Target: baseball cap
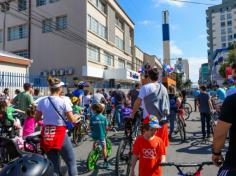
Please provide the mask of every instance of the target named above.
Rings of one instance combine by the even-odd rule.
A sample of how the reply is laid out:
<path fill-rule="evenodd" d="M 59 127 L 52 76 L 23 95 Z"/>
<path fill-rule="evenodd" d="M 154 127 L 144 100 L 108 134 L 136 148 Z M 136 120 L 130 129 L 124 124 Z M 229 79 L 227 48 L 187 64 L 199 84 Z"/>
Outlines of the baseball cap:
<path fill-rule="evenodd" d="M 153 128 L 161 128 L 161 126 L 160 125 L 157 117 L 153 115 L 150 114 L 146 116 L 143 122 L 144 125 L 148 125 Z"/>

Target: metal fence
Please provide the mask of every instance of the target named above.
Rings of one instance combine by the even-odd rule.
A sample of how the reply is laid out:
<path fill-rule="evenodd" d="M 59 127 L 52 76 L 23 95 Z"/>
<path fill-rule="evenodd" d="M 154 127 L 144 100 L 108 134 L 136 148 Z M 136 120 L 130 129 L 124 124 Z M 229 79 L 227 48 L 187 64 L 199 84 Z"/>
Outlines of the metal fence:
<path fill-rule="evenodd" d="M 43 95 L 48 93 L 48 88 L 47 77 L 39 75 L 32 75 L 21 73 L 5 72 L 1 72 L 0 70 L 0 92 L 2 92 L 5 88 L 9 88 L 10 92 L 10 95 L 13 96 L 16 89 L 18 89 L 22 90 L 23 88 L 24 83 L 29 82 L 27 83 L 31 83 L 34 87 L 35 88 L 39 88 Z M 65 83 L 67 83 L 66 77 L 58 77 Z"/>

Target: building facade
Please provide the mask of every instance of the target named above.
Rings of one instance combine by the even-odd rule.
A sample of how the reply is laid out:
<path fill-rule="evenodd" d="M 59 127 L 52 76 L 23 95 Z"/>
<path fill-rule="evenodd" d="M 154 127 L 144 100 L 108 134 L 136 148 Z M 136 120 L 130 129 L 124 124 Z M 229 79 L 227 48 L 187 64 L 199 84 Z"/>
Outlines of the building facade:
<path fill-rule="evenodd" d="M 204 63 L 206 64 L 202 64 L 199 71 L 199 84 L 208 84 L 209 71 L 209 67 L 208 63 Z"/>
<path fill-rule="evenodd" d="M 138 75 L 137 70 L 137 66 L 143 62 L 142 56 L 137 60 L 135 56 L 136 50 L 134 46 L 134 24 L 127 14 L 121 7 L 116 0 L 61 0 L 38 0 L 32 1 L 31 8 L 31 19 L 29 17 L 29 4 L 27 0 L 22 0 L 15 2 L 11 2 L 9 11 L 5 13 L 0 13 L 0 21 L 3 21 L 0 25 L 0 48 L 4 48 L 9 51 L 27 58 L 30 56 L 34 61 L 30 69 L 31 74 L 40 74 L 44 76 L 50 75 L 55 76 L 60 76 L 65 75 L 69 78 L 78 77 L 84 80 L 103 84 L 111 79 L 116 79 L 116 75 L 112 78 L 108 76 L 110 72 L 116 72 L 119 76 L 120 81 L 126 83 L 130 83 L 130 81 L 140 81 L 124 75 L 123 72 L 132 71 L 132 75 Z M 5 28 L 5 37 L 3 37 L 4 30 Z M 4 25 L 4 16 L 6 20 Z"/>
<path fill-rule="evenodd" d="M 210 73 L 208 79 L 208 81 L 215 82 L 217 79 L 217 84 L 221 84 L 224 82 L 224 78 L 221 77 L 219 73 L 219 68 L 218 59 L 222 60 L 223 57 L 223 61 L 227 58 L 228 54 L 228 48 L 229 48 L 233 45 L 236 40 L 236 1 L 234 0 L 222 0 L 221 4 L 210 7 L 208 9 L 206 12 L 207 16 L 206 20 L 207 22 L 207 34 L 208 34 L 207 38 L 208 44 L 207 42 L 208 48 L 208 57 L 209 69 Z"/>
<path fill-rule="evenodd" d="M 189 64 L 187 59 L 178 58 L 177 62 L 176 60 L 175 69 L 176 69 L 181 72 L 183 72 L 185 76 L 185 80 L 189 80 L 190 79 L 189 76 Z"/>

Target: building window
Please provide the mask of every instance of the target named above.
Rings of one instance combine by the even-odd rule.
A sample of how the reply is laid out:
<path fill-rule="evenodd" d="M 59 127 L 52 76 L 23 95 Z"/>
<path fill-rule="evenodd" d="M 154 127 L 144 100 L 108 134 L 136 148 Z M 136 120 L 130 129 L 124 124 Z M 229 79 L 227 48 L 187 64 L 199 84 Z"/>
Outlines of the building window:
<path fill-rule="evenodd" d="M 117 36 L 115 36 L 115 43 L 116 47 L 122 50 L 124 50 L 124 41 L 120 38 Z"/>
<path fill-rule="evenodd" d="M 124 29 L 124 25 L 122 20 L 117 16 L 116 17 L 116 26 L 117 26 L 121 29 L 123 30 Z"/>
<path fill-rule="evenodd" d="M 234 39 L 236 39 L 236 32 L 234 35 Z"/>
<path fill-rule="evenodd" d="M 97 34 L 98 34 L 98 21 L 93 18 L 91 20 L 91 30 Z"/>
<path fill-rule="evenodd" d="M 232 19 L 232 14 L 230 13 L 228 14 L 227 15 L 227 19 Z"/>
<path fill-rule="evenodd" d="M 106 52 L 104 52 L 104 64 L 109 66 L 113 66 L 114 61 L 114 57 L 108 53 Z"/>
<path fill-rule="evenodd" d="M 49 0 L 50 3 L 54 3 L 59 1 L 61 0 Z"/>
<path fill-rule="evenodd" d="M 42 31 L 43 33 L 52 32 L 53 31 L 52 26 L 52 21 L 53 23 L 52 19 L 45 19 L 47 20 L 43 20 L 42 27 Z"/>
<path fill-rule="evenodd" d="M 221 22 L 221 27 L 225 27 L 225 25 L 226 27 L 225 22 Z"/>
<path fill-rule="evenodd" d="M 18 0 L 18 10 L 21 11 L 28 9 L 27 8 L 27 1 L 25 0 Z"/>
<path fill-rule="evenodd" d="M 88 46 L 88 58 L 89 60 L 99 62 L 99 49 L 95 47 L 92 46 Z"/>
<path fill-rule="evenodd" d="M 221 33 L 222 35 L 226 34 L 226 31 L 224 27 L 222 30 L 221 28 Z"/>
<path fill-rule="evenodd" d="M 226 41 L 226 36 L 221 36 L 221 41 L 224 42 Z"/>
<path fill-rule="evenodd" d="M 107 30 L 106 26 L 105 26 L 100 23 L 95 19 L 89 15 L 88 16 L 87 23 L 88 23 L 87 25 L 89 30 L 95 33 L 99 36 L 105 39 L 107 38 Z"/>
<path fill-rule="evenodd" d="M 127 62 L 126 67 L 128 69 L 132 70 L 132 63 Z"/>
<path fill-rule="evenodd" d="M 67 28 L 67 16 L 60 16 L 62 17 L 57 17 L 56 20 L 56 26 L 57 30 L 63 30 Z"/>
<path fill-rule="evenodd" d="M 28 50 L 20 50 L 22 51 L 18 51 L 12 52 L 15 54 L 22 57 L 27 58 L 29 57 L 28 52 Z"/>
<path fill-rule="evenodd" d="M 226 43 L 222 43 L 222 48 L 226 48 Z"/>
<path fill-rule="evenodd" d="M 106 13 L 106 4 L 101 0 L 90 0 L 93 5 L 94 3 L 94 7 L 95 6 L 101 11 L 104 13 Z"/>
<path fill-rule="evenodd" d="M 13 27 L 9 27 L 8 30 L 8 39 L 9 41 L 16 40 L 20 39 L 25 38 L 28 36 L 27 29 L 27 25 L 25 24 L 26 25 L 22 25 Z"/>
<path fill-rule="evenodd" d="M 46 0 L 36 0 L 36 6 L 41 6 L 46 5 Z"/>
<path fill-rule="evenodd" d="M 3 41 L 3 32 L 4 31 L 0 30 L 0 43 L 4 42 Z"/>
<path fill-rule="evenodd" d="M 222 21 L 225 20 L 225 15 L 221 15 L 220 18 Z"/>
<path fill-rule="evenodd" d="M 106 38 L 106 27 L 101 24 L 99 24 L 99 36 L 103 38 Z"/>
<path fill-rule="evenodd" d="M 229 35 L 228 37 L 228 41 L 234 40 L 233 39 L 233 35 Z"/>
<path fill-rule="evenodd" d="M 118 62 L 118 68 L 125 68 L 125 61 L 123 59 L 119 59 Z"/>
<path fill-rule="evenodd" d="M 227 25 L 230 26 L 232 26 L 232 21 L 227 21 Z"/>
<path fill-rule="evenodd" d="M 232 46 L 232 42 L 229 42 L 228 45 L 229 47 Z"/>
<path fill-rule="evenodd" d="M 228 34 L 231 34 L 233 32 L 232 29 L 233 28 L 228 28 L 227 31 L 228 29 Z"/>

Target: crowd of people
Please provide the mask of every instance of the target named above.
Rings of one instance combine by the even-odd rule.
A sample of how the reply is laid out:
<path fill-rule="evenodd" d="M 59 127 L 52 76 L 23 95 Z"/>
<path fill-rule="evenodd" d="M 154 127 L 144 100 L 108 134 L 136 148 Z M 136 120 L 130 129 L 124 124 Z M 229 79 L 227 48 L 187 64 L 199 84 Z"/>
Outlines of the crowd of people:
<path fill-rule="evenodd" d="M 107 153 L 106 139 L 107 131 L 111 126 L 115 127 L 118 132 L 124 130 L 124 120 L 128 118 L 140 122 L 142 131 L 141 136 L 136 137 L 133 146 L 132 176 L 135 176 L 135 168 L 137 160 L 139 159 L 139 175 L 144 176 L 158 176 L 163 175 L 159 164 L 166 161 L 166 151 L 172 136 L 177 113 L 181 114 L 181 110 L 184 102 L 186 102 L 186 96 L 185 92 L 176 92 L 175 87 L 170 86 L 168 89 L 158 82 L 159 78 L 159 73 L 156 67 L 148 70 L 145 74 L 142 84 L 138 84 L 126 94 L 121 90 L 120 85 L 114 90 L 108 92 L 104 89 L 99 89 L 93 94 L 86 88 L 83 82 L 78 83 L 75 90 L 67 96 L 64 96 L 63 88 L 64 84 L 62 81 L 56 78 L 48 77 L 48 83 L 50 92 L 49 96 L 40 97 L 39 89 L 34 90 L 31 84 L 25 82 L 23 93 L 16 89 L 14 98 L 10 98 L 9 89 L 5 89 L 0 97 L 0 119 L 5 119 L 19 130 L 19 137 L 25 138 L 27 136 L 32 134 L 36 129 L 41 131 L 41 145 L 47 156 L 53 163 L 55 175 L 61 175 L 60 166 L 60 155 L 67 165 L 69 175 L 74 176 L 78 175 L 76 163 L 76 153 L 74 153 L 72 142 L 66 131 L 84 115 L 88 118 L 91 132 L 94 143 L 93 148 L 97 144 L 101 144 L 104 161 L 104 168 L 109 168 Z M 195 106 L 195 112 L 199 108 L 201 117 L 202 133 L 203 139 L 210 136 L 210 113 L 215 110 L 214 104 L 223 104 L 222 109 L 215 132 L 213 146 L 213 154 L 212 158 L 215 164 L 219 166 L 224 161 L 222 157 L 221 151 L 226 140 L 230 128 L 230 141 L 225 163 L 219 171 L 219 175 L 227 172 L 228 176 L 235 175 L 235 170 L 236 154 L 233 149 L 236 147 L 235 140 L 235 118 L 233 118 L 233 109 L 236 104 L 236 89 L 231 80 L 231 84 L 228 89 L 227 93 L 221 88 L 215 85 L 215 91 L 208 90 L 206 86 L 202 86 L 194 92 Z M 113 118 L 109 121 L 106 117 L 105 113 L 107 107 L 112 107 L 113 111 Z M 14 111 L 20 113 L 20 120 L 13 118 Z M 218 96 L 217 103 L 212 104 L 212 95 Z M 236 77 L 236 64 L 232 66 L 235 79 Z"/>

